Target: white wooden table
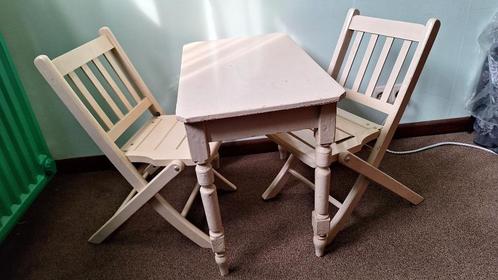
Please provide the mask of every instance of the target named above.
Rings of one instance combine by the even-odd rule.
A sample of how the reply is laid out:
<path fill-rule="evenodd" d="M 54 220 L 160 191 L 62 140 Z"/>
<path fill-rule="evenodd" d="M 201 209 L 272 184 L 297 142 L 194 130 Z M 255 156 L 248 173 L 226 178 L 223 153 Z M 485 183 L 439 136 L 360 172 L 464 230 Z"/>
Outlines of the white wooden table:
<path fill-rule="evenodd" d="M 210 238 L 216 261 L 222 275 L 228 274 L 228 266 L 226 262 L 224 234 L 211 165 L 207 161 L 210 155 L 208 142 L 232 140 L 249 137 L 298 130 L 307 128 L 316 129 L 315 136 L 319 145 L 316 149 L 315 198 L 324 196 L 328 197 L 330 177 L 330 144 L 334 141 L 336 104 L 344 93 L 344 89 L 338 84 L 291 39 L 285 34 L 276 33 L 260 36 L 191 43 L 184 46 L 176 112 L 178 120 L 185 123 L 190 151 L 196 165 L 196 172 L 209 229 Z M 315 199 L 315 210 L 313 214 L 314 242 L 316 250 L 323 252 L 329 227 L 329 219 L 327 199 Z"/>

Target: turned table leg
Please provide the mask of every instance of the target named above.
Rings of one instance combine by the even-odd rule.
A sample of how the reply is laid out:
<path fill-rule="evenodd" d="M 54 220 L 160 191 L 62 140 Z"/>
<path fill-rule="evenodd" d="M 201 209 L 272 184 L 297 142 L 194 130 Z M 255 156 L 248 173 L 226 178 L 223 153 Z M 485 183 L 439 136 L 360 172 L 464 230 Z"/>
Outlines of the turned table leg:
<path fill-rule="evenodd" d="M 214 184 L 214 172 L 211 163 L 209 162 L 210 152 L 208 137 L 203 123 L 198 124 L 185 124 L 191 155 L 193 160 L 196 164 L 195 170 L 200 188 L 200 192 L 209 230 L 209 235 L 212 249 L 215 254 L 215 260 L 219 268 L 221 275 L 227 275 L 229 271 L 225 252 L 224 231 L 222 223 L 216 187 Z"/>
<path fill-rule="evenodd" d="M 315 186 L 314 209 L 312 216 L 312 222 L 314 233 L 313 241 L 315 249 L 315 254 L 320 257 L 324 255 L 325 248 L 327 244 L 327 238 L 330 226 L 329 204 L 328 197 L 329 199 L 331 172 L 330 168 L 332 151 L 330 144 L 334 142 L 335 132 L 336 110 L 336 104 L 322 106 L 315 135 L 317 143 L 315 150 L 315 161 L 316 165 L 315 172 Z"/>
<path fill-rule="evenodd" d="M 316 163 L 317 167 L 315 169 L 315 188 L 314 209 L 312 216 L 314 235 L 313 241 L 315 248 L 315 254 L 320 257 L 324 255 L 325 248 L 327 244 L 327 236 L 329 232 L 330 220 L 328 205 L 328 201 L 330 189 L 331 172 L 329 167 L 330 163 L 330 156 L 331 150 L 330 146 L 318 146 L 316 149 Z"/>
<path fill-rule="evenodd" d="M 210 163 L 205 163 L 196 165 L 196 171 L 198 182 L 200 186 L 200 193 L 209 229 L 209 234 L 213 252 L 215 253 L 215 260 L 219 267 L 221 275 L 228 275 L 228 266 L 225 253 L 224 231 L 222 223 L 216 188 L 214 184 L 214 174 Z"/>

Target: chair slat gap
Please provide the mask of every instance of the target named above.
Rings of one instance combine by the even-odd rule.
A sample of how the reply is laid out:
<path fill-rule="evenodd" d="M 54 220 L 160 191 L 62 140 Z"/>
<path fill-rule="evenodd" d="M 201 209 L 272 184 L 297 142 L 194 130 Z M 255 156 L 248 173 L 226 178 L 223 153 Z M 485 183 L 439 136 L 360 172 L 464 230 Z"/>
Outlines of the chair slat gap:
<path fill-rule="evenodd" d="M 359 14 L 359 11 L 355 9 L 350 9 L 347 14 L 346 19 L 343 25 L 341 32 L 339 36 L 338 43 L 333 53 L 331 61 L 329 65 L 328 72 L 332 77 L 337 80 L 339 75 L 340 67 L 342 64 L 348 48 L 352 36 L 354 32 L 348 28 L 353 17 Z"/>
<path fill-rule="evenodd" d="M 366 96 L 373 96 L 378 80 L 382 71 L 391 48 L 394 41 L 394 37 L 387 37 L 384 44 L 378 60 L 375 67 L 365 93 Z"/>
<path fill-rule="evenodd" d="M 111 66 L 114 70 L 123 83 L 130 93 L 138 105 L 141 99 L 135 89 L 126 76 L 124 72 L 119 64 L 116 60 L 113 53 L 111 51 L 107 51 L 109 52 L 104 53 L 105 58 L 107 59 Z"/>
<path fill-rule="evenodd" d="M 104 78 L 128 110 L 132 110 L 133 107 L 128 100 L 109 73 L 104 66 L 98 57 L 92 60 L 92 61 L 99 71 L 100 71 Z"/>
<path fill-rule="evenodd" d="M 99 29 L 99 34 L 106 36 L 110 40 L 114 47 L 113 53 L 118 62 L 120 66 L 122 66 L 129 78 L 140 94 L 140 99 L 147 97 L 151 101 L 153 105 L 148 109 L 155 115 L 164 115 L 165 113 L 161 106 L 149 89 L 139 74 L 126 54 L 124 50 L 115 37 L 109 28 L 104 27 L 104 28 Z"/>
<path fill-rule="evenodd" d="M 119 119 L 123 118 L 124 116 L 123 112 L 122 112 L 114 101 L 109 95 L 88 65 L 84 63 L 81 67 L 83 71 L 90 80 L 93 83 L 97 90 L 105 100 L 116 115 Z"/>
<path fill-rule="evenodd" d="M 386 84 L 386 86 L 383 93 L 381 98 L 381 102 L 386 102 L 391 94 L 396 81 L 398 77 L 403 64 L 405 60 L 411 45 L 412 41 L 405 40 L 401 48 L 390 75 Z"/>
<path fill-rule="evenodd" d="M 362 61 L 353 84 L 352 90 L 355 91 L 359 91 L 359 89 L 363 80 L 366 70 L 370 61 L 371 57 L 379 36 L 376 34 L 372 34 L 371 36 L 366 50 Z"/>
<path fill-rule="evenodd" d="M 352 45 L 352 47 L 347 59 L 346 63 L 340 78 L 339 83 L 344 86 L 347 79 L 356 56 L 356 54 L 358 50 L 362 40 L 364 33 L 362 32 L 358 32 L 355 37 L 355 39 Z"/>
<path fill-rule="evenodd" d="M 72 81 L 88 102 L 90 105 L 95 111 L 99 117 L 104 123 L 107 129 L 111 128 L 114 124 L 112 122 L 99 105 L 94 98 L 86 88 L 82 82 L 79 78 L 77 74 L 73 71 L 73 72 L 68 73 L 69 76 Z"/>

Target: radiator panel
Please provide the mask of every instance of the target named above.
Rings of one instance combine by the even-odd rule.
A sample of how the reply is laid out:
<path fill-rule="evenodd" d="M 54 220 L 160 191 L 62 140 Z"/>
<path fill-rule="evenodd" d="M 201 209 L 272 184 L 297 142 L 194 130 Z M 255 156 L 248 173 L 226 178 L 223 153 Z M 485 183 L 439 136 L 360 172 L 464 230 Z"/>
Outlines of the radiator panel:
<path fill-rule="evenodd" d="M 4 41 L 0 35 L 0 243 L 4 239 L 49 180 L 56 172 L 55 164 L 49 153 L 31 107 Z"/>

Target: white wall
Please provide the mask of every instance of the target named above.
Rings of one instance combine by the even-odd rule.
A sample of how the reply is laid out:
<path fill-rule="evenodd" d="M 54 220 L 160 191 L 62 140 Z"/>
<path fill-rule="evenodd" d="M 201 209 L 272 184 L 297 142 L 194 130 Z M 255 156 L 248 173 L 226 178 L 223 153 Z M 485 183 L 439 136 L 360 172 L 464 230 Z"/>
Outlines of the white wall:
<path fill-rule="evenodd" d="M 35 56 L 43 53 L 54 57 L 95 37 L 99 26 L 108 25 L 118 38 L 146 82 L 165 108 L 170 112 L 174 113 L 182 44 L 194 41 L 234 36 L 252 35 L 277 31 L 289 33 L 323 68 L 327 67 L 348 7 L 358 7 L 363 15 L 367 15 L 423 23 L 430 17 L 438 17 L 442 23 L 442 27 L 419 84 L 402 121 L 409 122 L 458 117 L 469 115 L 464 108 L 465 97 L 472 91 L 473 81 L 482 61 L 476 38 L 497 8 L 496 0 L 442 0 L 436 1 L 390 0 L 274 0 L 270 1 L 258 0 L 162 0 L 45 0 L 20 0 L 16 1 L 0 0 L 0 30 L 6 39 L 48 143 L 56 159 L 101 154 L 96 147 L 37 72 L 32 63 Z"/>

